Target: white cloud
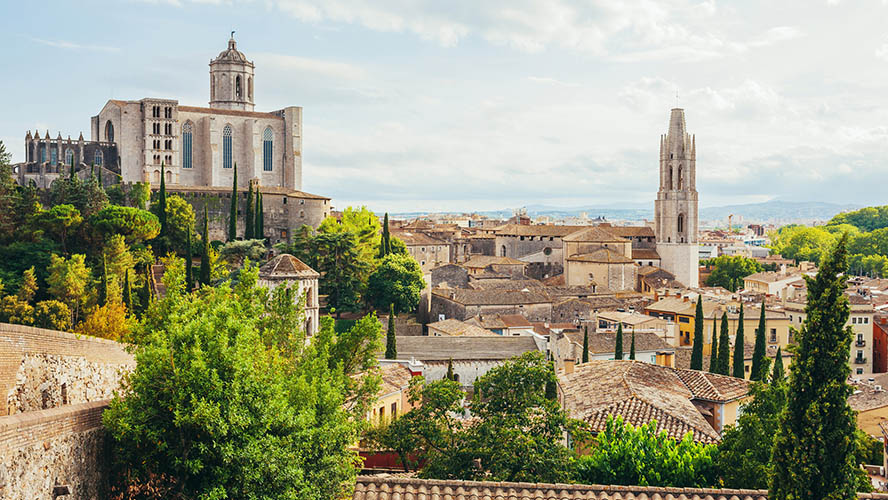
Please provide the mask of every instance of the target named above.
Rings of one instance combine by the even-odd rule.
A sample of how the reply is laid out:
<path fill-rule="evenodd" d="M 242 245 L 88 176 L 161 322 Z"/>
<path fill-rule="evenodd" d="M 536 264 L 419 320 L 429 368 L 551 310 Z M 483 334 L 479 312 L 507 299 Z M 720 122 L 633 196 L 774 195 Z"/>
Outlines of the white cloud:
<path fill-rule="evenodd" d="M 362 68 L 352 64 L 334 61 L 310 58 L 274 53 L 259 52 L 250 54 L 250 57 L 255 59 L 256 63 L 265 69 L 280 70 L 299 73 L 306 73 L 346 80 L 360 80 L 366 76 L 366 71 Z"/>
<path fill-rule="evenodd" d="M 37 43 L 51 47 L 64 49 L 68 50 L 85 51 L 112 52 L 119 52 L 122 50 L 118 47 L 115 47 L 99 45 L 85 44 L 62 40 L 49 40 L 31 37 L 30 40 Z"/>

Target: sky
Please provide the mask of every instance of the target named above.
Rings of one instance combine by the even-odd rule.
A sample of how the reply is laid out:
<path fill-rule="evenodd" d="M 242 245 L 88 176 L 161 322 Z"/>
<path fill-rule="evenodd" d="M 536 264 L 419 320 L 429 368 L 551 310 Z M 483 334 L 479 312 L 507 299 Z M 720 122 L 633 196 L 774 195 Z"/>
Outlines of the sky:
<path fill-rule="evenodd" d="M 232 29 L 240 50 L 255 62 L 255 109 L 265 112 L 293 105 L 303 107 L 303 190 L 332 197 L 337 208 L 364 204 L 377 211 L 466 211 L 515 208 L 528 205 L 621 207 L 653 204 L 658 186 L 658 145 L 673 107 L 685 108 L 688 130 L 697 137 L 697 184 L 701 207 L 779 200 L 885 205 L 888 150 L 888 0 L 689 1 L 685 0 L 390 0 L 185 0 L 0 2 L 0 39 L 3 69 L 0 81 L 0 138 L 21 162 L 25 131 L 89 137 L 89 120 L 109 99 L 174 98 L 184 105 L 208 105 L 208 62 L 224 49 Z"/>

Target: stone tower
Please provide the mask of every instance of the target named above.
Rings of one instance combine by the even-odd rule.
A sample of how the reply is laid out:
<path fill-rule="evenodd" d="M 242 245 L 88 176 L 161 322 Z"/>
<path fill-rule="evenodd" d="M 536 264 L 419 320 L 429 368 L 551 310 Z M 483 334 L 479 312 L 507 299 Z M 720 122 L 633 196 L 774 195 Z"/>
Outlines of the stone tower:
<path fill-rule="evenodd" d="M 242 52 L 238 51 L 233 35 L 228 42 L 228 48 L 219 54 L 219 56 L 210 62 L 210 108 L 249 111 L 254 111 L 254 65 Z"/>
<path fill-rule="evenodd" d="M 698 225 L 698 195 L 695 184 L 696 162 L 695 138 L 687 133 L 684 113 L 683 109 L 677 108 L 672 110 L 667 134 L 660 136 L 660 184 L 655 205 L 655 230 L 657 242 L 657 251 L 661 259 L 661 267 L 674 274 L 677 280 L 689 287 L 699 287 L 699 263 L 697 233 Z"/>

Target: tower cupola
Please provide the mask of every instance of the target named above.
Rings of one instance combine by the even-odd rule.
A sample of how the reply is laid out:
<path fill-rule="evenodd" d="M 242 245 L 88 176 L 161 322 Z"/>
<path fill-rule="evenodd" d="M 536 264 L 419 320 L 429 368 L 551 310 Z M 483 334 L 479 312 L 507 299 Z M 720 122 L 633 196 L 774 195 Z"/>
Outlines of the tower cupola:
<path fill-rule="evenodd" d="M 233 31 L 227 48 L 210 62 L 210 99 L 209 103 L 211 108 L 250 111 L 254 111 L 254 65 L 237 47 Z"/>

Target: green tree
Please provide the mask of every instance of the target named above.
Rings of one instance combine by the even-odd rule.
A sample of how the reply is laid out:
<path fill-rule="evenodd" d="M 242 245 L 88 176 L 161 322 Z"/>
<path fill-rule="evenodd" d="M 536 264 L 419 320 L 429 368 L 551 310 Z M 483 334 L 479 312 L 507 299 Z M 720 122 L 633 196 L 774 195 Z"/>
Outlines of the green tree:
<path fill-rule="evenodd" d="M 148 205 L 151 193 L 150 184 L 147 182 L 136 182 L 131 185 L 129 196 L 133 207 L 140 209 L 145 210 Z"/>
<path fill-rule="evenodd" d="M 210 254 L 211 250 L 210 246 L 208 230 L 208 210 L 205 204 L 204 209 L 204 214 L 203 233 L 202 237 L 203 243 L 199 273 L 199 281 L 202 286 L 209 286 L 211 277 L 210 260 Z"/>
<path fill-rule="evenodd" d="M 55 300 L 38 301 L 34 309 L 34 326 L 54 330 L 63 331 L 67 331 L 71 326 L 70 322 L 71 314 L 70 310 L 65 303 Z"/>
<path fill-rule="evenodd" d="M 161 162 L 161 176 L 156 214 L 158 217 L 160 223 L 159 244 L 159 254 L 164 255 L 167 250 L 164 245 L 168 242 L 167 237 L 169 236 L 168 229 L 167 198 L 165 182 L 165 166 L 163 162 Z"/>
<path fill-rule="evenodd" d="M 329 318 L 323 319 L 319 333 L 306 340 L 302 337 L 282 347 L 267 340 L 291 337 L 295 323 L 268 320 L 276 314 L 271 304 L 283 307 L 286 301 L 273 298 L 288 293 L 283 286 L 272 291 L 256 286 L 256 267 L 243 270 L 239 284 L 233 289 L 225 285 L 195 294 L 184 294 L 184 273 L 180 264 L 166 281 L 167 295 L 150 306 L 143 325 L 136 328 L 136 369 L 124 380 L 123 397 L 115 396 L 102 418 L 109 432 L 119 489 L 157 479 L 167 480 L 158 496 L 177 498 L 345 498 L 361 462 L 353 447 L 365 425 L 364 416 L 379 387 L 379 377 L 359 374 L 375 364 L 374 354 L 363 347 L 380 348 L 380 329 L 376 318 L 359 321 L 351 331 L 338 336 Z M 289 299 L 290 316 L 299 315 L 298 304 Z M 294 352 L 289 347 L 294 345 L 304 346 Z"/>
<path fill-rule="evenodd" d="M 337 233 L 320 233 L 315 239 L 317 269 L 324 277 L 320 284 L 321 293 L 328 295 L 328 305 L 336 310 L 337 317 L 344 311 L 354 311 L 359 308 L 360 294 L 363 285 L 360 278 L 365 272 L 365 263 L 360 260 L 354 235 L 348 231 Z"/>
<path fill-rule="evenodd" d="M 631 340 L 630 347 L 629 360 L 634 360 L 636 359 L 635 354 L 635 338 L 634 327 L 631 332 Z"/>
<path fill-rule="evenodd" d="M 386 344 L 385 359 L 397 359 L 397 352 L 395 330 L 395 323 L 394 319 L 395 315 L 394 304 L 391 303 L 388 321 L 388 325 L 386 339 Z"/>
<path fill-rule="evenodd" d="M 583 347 L 581 358 L 581 363 L 589 363 L 589 345 L 588 328 L 587 324 L 584 328 Z"/>
<path fill-rule="evenodd" d="M 888 227 L 888 206 L 879 206 L 875 207 L 866 207 L 858 210 L 837 214 L 826 224 L 829 226 L 849 224 L 863 231 L 871 231 Z"/>
<path fill-rule="evenodd" d="M 81 310 L 89 300 L 88 289 L 90 282 L 91 272 L 85 263 L 85 256 L 81 254 L 75 254 L 67 258 L 52 255 L 47 280 L 49 294 L 57 300 L 67 305 L 71 314 L 69 325 L 75 325 Z"/>
<path fill-rule="evenodd" d="M 750 258 L 739 256 L 720 256 L 716 258 L 708 260 L 706 263 L 712 267 L 712 272 L 706 282 L 707 286 L 722 287 L 734 292 L 743 287 L 743 278 L 752 274 L 762 271 L 762 266 L 756 261 Z"/>
<path fill-rule="evenodd" d="M 193 207 L 183 198 L 177 195 L 165 196 L 164 204 L 165 208 L 166 231 L 154 241 L 165 240 L 158 245 L 168 251 L 174 251 L 181 255 L 185 253 L 185 243 L 187 239 L 194 231 L 196 218 Z M 151 211 L 160 219 L 161 202 L 152 204 Z"/>
<path fill-rule="evenodd" d="M 722 315 L 718 345 L 717 370 L 710 370 L 714 373 L 725 375 L 729 374 L 730 362 L 730 345 L 728 321 L 726 312 Z"/>
<path fill-rule="evenodd" d="M 256 202 L 254 234 L 254 238 L 264 242 L 265 238 L 264 229 L 264 212 L 262 194 L 257 185 L 256 196 Z"/>
<path fill-rule="evenodd" d="M 388 304 L 394 304 L 396 313 L 407 313 L 415 311 L 419 303 L 422 290 L 425 285 L 420 266 L 411 256 L 397 255 L 393 254 L 385 257 L 376 270 L 370 275 L 367 288 L 368 299 L 376 308 L 381 308 Z"/>
<path fill-rule="evenodd" d="M 716 316 L 713 313 L 712 337 L 711 342 L 710 352 L 709 373 L 718 373 L 718 365 L 719 339 Z"/>
<path fill-rule="evenodd" d="M 245 220 L 245 231 L 244 238 L 245 240 L 254 239 L 254 226 L 255 222 L 254 205 L 255 205 L 252 182 L 250 182 L 248 190 L 248 194 L 246 203 Z"/>
<path fill-rule="evenodd" d="M 744 310 L 743 305 L 741 302 L 739 313 L 737 331 L 736 329 L 732 366 L 732 376 L 739 378 L 745 378 L 745 351 L 744 328 Z"/>
<path fill-rule="evenodd" d="M 445 379 L 451 381 L 455 381 L 455 377 L 453 369 L 453 360 L 451 356 L 448 360 L 447 370 L 445 375 Z"/>
<path fill-rule="evenodd" d="M 106 261 L 105 257 L 103 252 L 101 259 L 101 269 L 100 284 L 98 294 L 98 302 L 99 306 L 104 306 L 108 301 L 108 275 Z"/>
<path fill-rule="evenodd" d="M 191 230 L 187 234 L 185 261 L 186 278 L 185 282 L 188 290 L 192 290 L 194 286 L 193 267 L 192 242 Z"/>
<path fill-rule="evenodd" d="M 772 383 L 781 382 L 784 380 L 784 370 L 782 354 L 780 346 L 778 347 L 771 376 Z"/>
<path fill-rule="evenodd" d="M 822 227 L 812 227 L 791 225 L 782 227 L 779 231 L 770 235 L 772 242 L 771 249 L 784 257 L 800 261 L 811 261 L 818 264 L 822 257 L 836 243 L 836 235 Z"/>
<path fill-rule="evenodd" d="M 623 360 L 623 334 L 622 323 L 618 323 L 618 326 L 616 336 L 614 358 L 616 360 Z"/>
<path fill-rule="evenodd" d="M 318 228 L 318 233 L 327 234 L 345 232 L 351 232 L 355 238 L 360 260 L 369 267 L 377 257 L 381 238 L 381 225 L 376 215 L 365 206 L 358 208 L 348 207 L 343 211 L 339 220 L 330 216 L 323 221 Z"/>
<path fill-rule="evenodd" d="M 690 363 L 690 369 L 695 370 L 702 370 L 703 358 L 703 345 L 704 341 L 703 336 L 703 317 L 702 298 L 698 298 L 696 306 L 694 330 L 694 335 L 692 351 Z"/>
<path fill-rule="evenodd" d="M 233 180 L 228 222 L 228 237 L 227 241 L 231 242 L 236 240 L 237 225 L 238 203 L 237 176 L 237 165 L 235 161 L 233 172 Z"/>
<path fill-rule="evenodd" d="M 78 228 L 83 220 L 80 211 L 72 205 L 66 204 L 54 206 L 50 209 L 41 213 L 39 219 L 48 231 L 56 235 L 64 253 L 67 253 L 67 244 L 69 234 Z"/>
<path fill-rule="evenodd" d="M 18 300 L 29 304 L 34 298 L 38 289 L 38 285 L 35 271 L 33 265 L 23 273 L 22 282 L 18 289 L 17 296 Z"/>
<path fill-rule="evenodd" d="M 770 499 L 846 499 L 856 497 L 856 466 L 854 462 L 856 418 L 847 401 L 852 389 L 846 382 L 849 375 L 848 350 L 853 335 L 850 327 L 845 326 L 850 310 L 848 298 L 844 295 L 845 283 L 847 235 L 843 235 L 833 251 L 827 254 L 822 261 L 816 278 L 806 277 L 808 294 L 805 321 L 797 337 L 797 349 L 790 369 L 789 386 L 786 408 L 781 412 L 772 458 L 773 471 L 770 477 Z"/>
<path fill-rule="evenodd" d="M 72 179 L 59 179 L 50 186 L 50 198 L 52 206 L 66 204 L 71 205 L 79 211 L 83 218 L 87 219 L 93 214 L 104 208 L 108 203 L 108 197 L 104 190 L 94 177 L 86 180 L 82 180 L 76 176 Z"/>
<path fill-rule="evenodd" d="M 765 303 L 763 299 L 761 307 L 760 320 L 756 333 L 753 357 L 752 362 L 750 380 L 757 381 L 766 381 L 768 374 L 768 367 L 766 355 L 766 312 Z"/>
<path fill-rule="evenodd" d="M 694 442 L 691 432 L 679 441 L 669 437 L 665 430 L 657 434 L 657 424 L 655 420 L 636 428 L 624 423 L 622 417 L 608 416 L 604 432 L 599 433 L 593 443 L 590 454 L 579 458 L 576 463 L 575 480 L 585 484 L 595 484 L 688 487 L 711 487 L 717 485 L 717 470 L 714 463 L 717 447 Z"/>
<path fill-rule="evenodd" d="M 384 218 L 381 240 L 379 247 L 379 258 L 382 259 L 390 253 L 391 253 L 391 239 L 389 228 L 389 219 L 388 214 L 386 211 Z"/>
<path fill-rule="evenodd" d="M 134 312 L 132 296 L 132 288 L 130 278 L 130 272 L 128 268 L 125 273 L 123 292 L 123 303 L 125 304 L 128 313 L 133 314 Z"/>
<path fill-rule="evenodd" d="M 89 224 L 106 238 L 116 235 L 122 235 L 130 245 L 158 237 L 160 233 L 160 221 L 156 215 L 148 211 L 137 208 L 114 205 L 109 205 L 94 214 L 89 219 Z"/>
<path fill-rule="evenodd" d="M 260 261 L 265 257 L 267 250 L 262 240 L 256 239 L 240 240 L 227 243 L 219 249 L 219 257 L 233 266 L 240 266 L 246 258 L 254 262 Z"/>

